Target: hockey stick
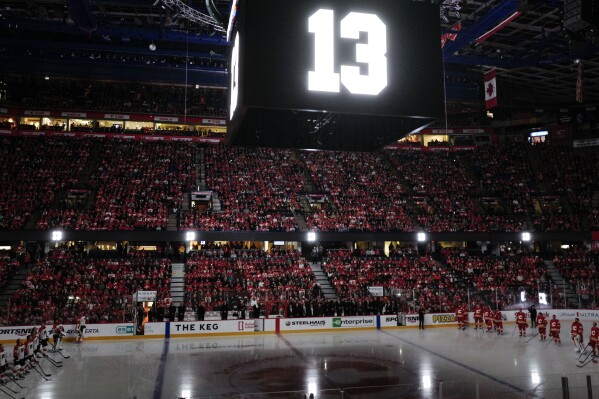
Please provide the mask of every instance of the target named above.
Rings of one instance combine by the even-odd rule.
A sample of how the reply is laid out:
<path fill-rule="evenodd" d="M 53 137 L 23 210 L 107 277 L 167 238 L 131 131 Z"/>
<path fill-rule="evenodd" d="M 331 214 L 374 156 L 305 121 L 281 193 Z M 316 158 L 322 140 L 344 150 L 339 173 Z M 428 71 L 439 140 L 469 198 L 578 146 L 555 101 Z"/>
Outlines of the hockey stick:
<path fill-rule="evenodd" d="M 58 368 L 64 366 L 62 365 L 64 364 L 57 362 L 53 359 L 48 356 L 44 356 L 44 359 L 48 360 L 53 366 Z"/>
<path fill-rule="evenodd" d="M 50 342 L 49 343 L 53 348 L 55 352 L 59 353 L 62 357 L 66 359 L 70 358 L 70 355 L 64 355 L 61 350 L 57 349 L 55 344 L 54 344 Z"/>
<path fill-rule="evenodd" d="M 38 370 L 39 367 L 39 370 L 43 375 L 47 377 L 51 376 L 51 374 L 50 373 L 46 373 L 41 366 L 42 365 L 38 362 L 37 361 L 34 365 L 32 362 L 31 366 L 37 370 Z"/>
<path fill-rule="evenodd" d="M 577 360 L 580 362 L 578 363 L 583 363 L 587 361 L 590 356 L 592 355 L 594 356 L 592 351 L 582 360 Z M 580 355 L 579 358 L 580 359 Z"/>
<path fill-rule="evenodd" d="M 583 349 L 578 357 L 579 360 L 580 358 L 586 351 L 586 350 L 589 346 L 589 344 L 587 344 L 584 349 Z M 588 354 L 587 357 L 588 359 Z M 591 351 L 590 353 L 592 353 Z M 585 359 L 586 361 L 586 358 Z"/>
<path fill-rule="evenodd" d="M 35 367 L 32 366 L 31 368 L 35 370 L 38 374 L 40 374 L 44 380 L 49 381 L 48 377 L 47 379 L 46 377 L 42 372 Z"/>
<path fill-rule="evenodd" d="M 12 389 L 6 385 L 8 383 L 1 383 L 1 387 L 2 386 L 12 392 L 16 394 L 20 393 L 19 392 Z"/>
<path fill-rule="evenodd" d="M 534 339 L 535 337 L 539 335 L 539 333 L 536 334 L 527 340 L 525 342 L 527 343 Z"/>
<path fill-rule="evenodd" d="M 13 399 L 17 399 L 15 397 L 5 391 L 1 389 L 0 388 L 0 392 L 1 392 Z"/>
<path fill-rule="evenodd" d="M 551 337 L 550 341 L 549 341 L 545 347 L 546 349 L 554 339 L 554 337 Z"/>
<path fill-rule="evenodd" d="M 8 378 L 19 387 L 22 388 L 24 387 L 22 386 L 17 382 L 15 378 L 10 375 L 7 374 Z"/>
<path fill-rule="evenodd" d="M 513 332 L 511 336 L 512 339 L 518 326 L 517 324 L 516 324 L 513 330 Z"/>
<path fill-rule="evenodd" d="M 590 363 L 594 361 L 594 359 L 598 356 L 593 356 L 592 358 L 584 363 L 581 363 L 577 364 L 577 367 L 582 368 L 589 364 Z"/>

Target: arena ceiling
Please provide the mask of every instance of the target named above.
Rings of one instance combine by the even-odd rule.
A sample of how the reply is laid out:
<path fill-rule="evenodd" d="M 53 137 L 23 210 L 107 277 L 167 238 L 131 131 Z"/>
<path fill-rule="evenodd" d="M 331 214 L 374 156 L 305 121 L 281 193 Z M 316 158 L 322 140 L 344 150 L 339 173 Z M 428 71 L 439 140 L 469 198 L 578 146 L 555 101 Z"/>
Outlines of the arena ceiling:
<path fill-rule="evenodd" d="M 188 21 L 188 17 L 169 0 L 0 0 L 0 46 L 1 74 L 17 71 L 72 74 L 107 73 L 95 77 L 123 79 L 142 76 L 145 80 L 181 83 L 181 68 L 150 63 L 141 68 L 124 57 L 118 64 L 97 66 L 95 58 L 81 62 L 50 57 L 39 49 L 48 47 L 69 53 L 85 51 L 104 54 L 131 55 L 142 57 L 172 56 L 209 58 L 223 62 L 220 68 L 187 63 L 188 83 L 225 87 L 228 45 L 220 30 L 209 24 Z M 480 103 L 482 96 L 482 72 L 497 66 L 500 103 L 516 106 L 554 106 L 575 104 L 575 92 L 579 59 L 583 66 L 585 105 L 599 103 L 599 26 L 588 26 L 575 32 L 563 26 L 563 0 L 439 0 L 441 4 L 440 20 L 443 34 L 447 35 L 443 51 L 447 80 L 448 100 L 466 103 Z M 214 15 L 226 28 L 231 0 L 212 0 L 213 10 L 208 10 L 206 0 L 189 0 L 184 3 L 204 15 Z M 40 61 L 37 66 L 22 60 L 23 48 L 41 52 Z M 494 27 L 510 19 L 501 30 L 493 32 Z M 148 50 L 151 43 L 157 47 L 155 51 Z"/>

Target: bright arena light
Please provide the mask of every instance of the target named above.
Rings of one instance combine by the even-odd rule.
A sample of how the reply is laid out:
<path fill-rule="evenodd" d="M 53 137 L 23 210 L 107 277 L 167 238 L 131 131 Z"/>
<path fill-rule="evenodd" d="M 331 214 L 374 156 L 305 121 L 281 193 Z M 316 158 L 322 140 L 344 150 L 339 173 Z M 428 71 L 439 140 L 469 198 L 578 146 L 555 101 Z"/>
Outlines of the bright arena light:
<path fill-rule="evenodd" d="M 307 235 L 307 241 L 310 242 L 315 242 L 316 240 L 316 233 L 314 232 L 308 232 Z"/>
<path fill-rule="evenodd" d="M 196 233 L 192 231 L 188 232 L 186 232 L 186 241 L 195 241 L 196 239 Z"/>
<path fill-rule="evenodd" d="M 51 236 L 52 241 L 61 241 L 63 238 L 63 232 L 59 230 L 54 230 L 56 231 L 52 231 Z"/>
<path fill-rule="evenodd" d="M 522 235 L 522 241 L 526 242 L 530 242 L 531 240 L 531 234 L 528 232 L 523 232 Z"/>
<path fill-rule="evenodd" d="M 425 242 L 426 240 L 426 233 L 422 232 L 418 232 L 420 233 L 417 233 L 417 241 L 420 242 Z"/>

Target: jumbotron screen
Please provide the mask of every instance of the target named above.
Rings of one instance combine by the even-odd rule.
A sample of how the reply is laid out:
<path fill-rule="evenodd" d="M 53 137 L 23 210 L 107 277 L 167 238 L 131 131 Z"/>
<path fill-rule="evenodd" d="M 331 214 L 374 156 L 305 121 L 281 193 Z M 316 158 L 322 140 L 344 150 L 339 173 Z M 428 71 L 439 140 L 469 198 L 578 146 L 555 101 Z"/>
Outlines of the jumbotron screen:
<path fill-rule="evenodd" d="M 240 0 L 238 5 L 237 28 L 230 39 L 234 42 L 231 69 L 231 119 L 238 107 L 248 107 L 395 116 L 435 117 L 442 115 L 443 80 L 441 64 L 440 35 L 438 5 L 427 2 L 404 0 L 311 0 L 291 1 L 269 0 Z"/>

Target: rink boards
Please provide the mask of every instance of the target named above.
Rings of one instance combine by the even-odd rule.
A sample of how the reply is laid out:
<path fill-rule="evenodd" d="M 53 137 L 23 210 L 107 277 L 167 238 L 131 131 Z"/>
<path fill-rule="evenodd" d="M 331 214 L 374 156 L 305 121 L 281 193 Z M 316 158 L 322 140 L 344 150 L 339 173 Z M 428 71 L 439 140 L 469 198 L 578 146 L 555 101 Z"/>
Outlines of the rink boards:
<path fill-rule="evenodd" d="M 146 323 L 143 337 L 135 334 L 135 326 L 130 323 L 102 324 L 86 325 L 85 339 L 98 340 L 104 339 L 159 338 L 179 338 L 219 336 L 233 336 L 249 334 L 272 334 L 322 332 L 361 331 L 387 329 L 418 328 L 418 317 L 415 313 L 395 315 L 324 317 L 300 318 L 279 318 L 235 320 L 176 322 L 162 322 Z M 562 329 L 567 329 L 566 323 L 578 318 L 582 321 L 599 321 L 599 310 L 563 309 L 542 310 L 550 319 L 554 314 L 562 323 Z M 0 343 L 13 343 L 18 339 L 25 339 L 34 326 L 10 326 L 0 328 Z M 457 324 L 454 313 L 425 314 L 425 328 L 450 327 Z M 76 336 L 75 325 L 64 325 L 67 340 L 74 340 Z M 514 323 L 516 311 L 502 311 L 504 323 Z M 52 336 L 52 326 L 46 326 L 48 337 Z M 474 323 L 473 313 L 469 312 L 469 322 Z"/>

